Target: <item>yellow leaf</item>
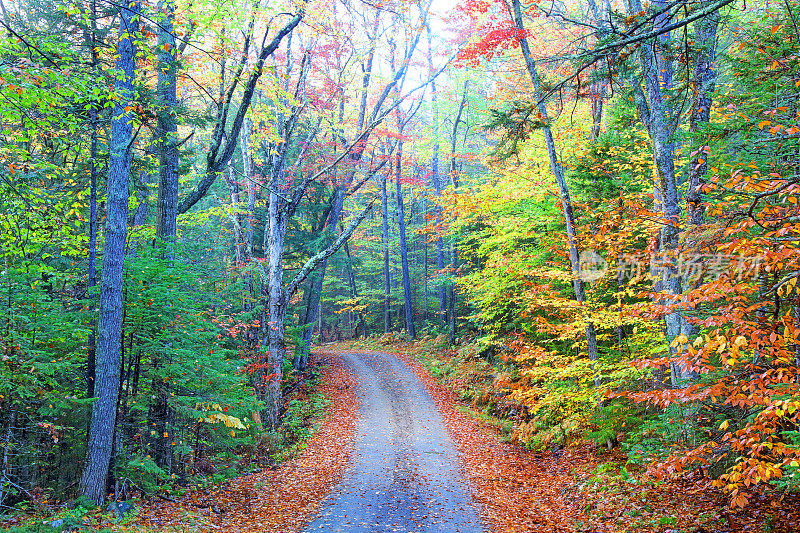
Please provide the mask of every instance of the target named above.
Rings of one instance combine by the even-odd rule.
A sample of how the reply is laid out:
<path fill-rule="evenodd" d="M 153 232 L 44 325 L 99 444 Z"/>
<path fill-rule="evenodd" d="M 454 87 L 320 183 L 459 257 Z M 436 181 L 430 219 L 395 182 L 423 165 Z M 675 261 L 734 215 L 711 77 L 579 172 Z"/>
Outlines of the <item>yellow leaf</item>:
<path fill-rule="evenodd" d="M 729 426 L 729 422 L 730 421 L 726 420 L 720 425 L 720 430 L 726 430 Z"/>

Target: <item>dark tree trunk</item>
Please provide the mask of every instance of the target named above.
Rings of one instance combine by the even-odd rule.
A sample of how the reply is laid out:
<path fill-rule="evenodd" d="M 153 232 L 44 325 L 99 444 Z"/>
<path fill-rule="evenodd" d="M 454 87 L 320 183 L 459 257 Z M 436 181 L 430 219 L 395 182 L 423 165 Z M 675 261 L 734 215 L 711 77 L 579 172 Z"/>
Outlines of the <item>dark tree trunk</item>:
<path fill-rule="evenodd" d="M 412 294 L 411 290 L 407 246 L 403 195 L 401 182 L 402 172 L 402 159 L 403 143 L 399 139 L 396 157 L 395 169 L 397 204 L 397 212 L 402 270 L 402 275 L 405 303 L 405 313 L 406 329 L 410 338 L 416 338 L 416 332 L 413 317 L 413 311 Z M 402 135 L 402 127 L 400 131 Z"/>
<path fill-rule="evenodd" d="M 359 298 L 357 288 L 355 277 L 355 273 L 349 248 L 349 244 L 345 243 L 344 248 L 347 261 L 346 260 L 347 273 L 353 299 L 357 302 Z M 365 339 L 367 337 L 366 326 L 363 311 L 359 309 L 358 313 L 359 323 L 356 325 L 354 337 L 358 337 L 359 330 Z"/>
<path fill-rule="evenodd" d="M 440 149 L 439 142 L 439 131 L 438 98 L 435 79 L 431 83 L 431 99 L 433 138 L 433 155 L 431 161 L 431 180 L 437 197 L 441 197 L 442 187 L 439 164 Z M 437 234 L 436 245 L 436 261 L 438 276 L 439 314 L 443 323 L 447 322 L 447 291 L 446 284 L 442 281 L 445 265 L 443 240 L 440 233 L 442 218 L 441 206 L 436 205 L 434 209 L 434 216 L 436 223 Z M 432 49 L 432 34 L 430 25 L 427 26 L 428 46 L 427 55 L 429 71 L 433 73 Z"/>
<path fill-rule="evenodd" d="M 167 256 L 172 257 L 171 247 L 177 231 L 178 177 L 178 147 L 176 114 L 177 110 L 177 49 L 173 32 L 175 9 L 174 0 L 161 0 L 158 6 L 160 13 L 158 29 L 158 76 L 157 95 L 158 99 L 157 118 L 159 149 L 159 183 L 156 215 L 157 219 L 156 229 L 157 235 L 168 247 Z"/>
<path fill-rule="evenodd" d="M 92 292 L 97 283 L 96 268 L 97 234 L 98 227 L 97 218 L 97 171 L 98 149 L 98 104 L 93 101 L 90 110 L 91 139 L 90 144 L 90 186 L 89 219 L 88 270 L 87 292 L 89 292 L 90 306 L 94 308 L 96 299 Z M 93 317 L 90 323 L 87 344 L 87 397 L 94 397 L 96 373 L 96 321 Z M 95 72 L 98 62 L 96 26 L 97 11 L 96 6 L 96 0 L 91 1 L 91 37 L 90 42 L 92 71 Z M 93 308 L 90 315 L 95 316 Z"/>
<path fill-rule="evenodd" d="M 468 79 L 464 84 L 463 92 L 461 101 L 453 123 L 453 127 L 451 133 L 450 146 L 451 156 L 449 173 L 454 189 L 457 190 L 459 186 L 458 178 L 459 172 L 456 153 L 458 126 L 462 121 L 462 114 L 467 101 L 467 97 L 469 86 Z M 451 281 L 448 285 L 448 332 L 450 345 L 454 343 L 455 337 L 457 307 L 456 306 L 456 291 L 455 282 Z M 452 237 L 450 250 L 451 260 L 450 270 L 452 277 L 456 275 L 458 264 L 458 259 L 456 242 L 457 238 L 454 234 Z"/>
<path fill-rule="evenodd" d="M 592 114 L 592 128 L 591 132 L 593 141 L 596 141 L 599 137 L 601 130 L 603 113 L 605 86 L 604 82 L 599 81 L 592 84 L 591 106 Z"/>
<path fill-rule="evenodd" d="M 383 306 L 384 316 L 384 333 L 388 333 L 391 329 L 391 276 L 389 256 L 388 208 L 387 181 L 387 177 L 385 173 L 381 173 L 381 197 L 382 219 L 383 268 L 384 294 Z"/>
<path fill-rule="evenodd" d="M 136 48 L 134 44 L 139 27 L 139 3 L 135 1 L 121 9 L 116 65 L 121 74 L 115 83 L 115 89 L 120 98 L 114 108 L 111 129 L 111 146 L 107 192 L 107 212 L 106 233 L 101 282 L 97 353 L 96 401 L 93 405 L 86 465 L 80 484 L 80 493 L 94 502 L 100 503 L 104 500 L 106 479 L 108 475 L 114 436 L 120 367 L 121 337 L 123 310 L 123 271 L 128 212 L 128 188 L 134 115 L 133 109 Z"/>
<path fill-rule="evenodd" d="M 319 265 L 314 275 L 310 276 L 310 284 L 305 317 L 301 325 L 305 326 L 303 333 L 303 343 L 298 347 L 293 360 L 293 367 L 297 370 L 302 370 L 306 368 L 317 320 L 322 317 L 319 316 L 324 281 L 327 269 L 328 259 L 326 258 Z M 333 237 L 343 206 L 345 192 L 340 186 L 333 191 L 332 206 L 325 229 Z"/>

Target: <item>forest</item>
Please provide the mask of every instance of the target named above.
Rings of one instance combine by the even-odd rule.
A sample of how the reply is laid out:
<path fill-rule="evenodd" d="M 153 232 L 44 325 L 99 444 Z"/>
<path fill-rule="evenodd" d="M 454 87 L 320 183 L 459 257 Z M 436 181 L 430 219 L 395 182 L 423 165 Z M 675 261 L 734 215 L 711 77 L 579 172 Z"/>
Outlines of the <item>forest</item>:
<path fill-rule="evenodd" d="M 580 492 L 583 516 L 544 527 L 507 524 L 491 513 L 501 499 L 471 480 L 492 531 L 769 531 L 796 531 L 800 487 L 800 3 L 794 0 L 170 0 L 0 0 L 0 527 L 24 529 L 28 519 L 57 531 L 89 530 L 107 508 L 106 527 L 150 531 L 251 531 L 230 526 L 136 526 L 119 502 L 174 502 L 195 490 L 210 490 L 257 472 L 282 472 L 311 449 L 346 463 L 356 424 L 355 378 L 337 353 L 399 353 L 434 395 L 469 479 L 481 461 L 459 431 L 494 434 L 488 449 L 506 449 L 530 464 L 576 453 L 592 466 L 563 478 Z M 686 509 L 693 518 L 632 514 L 633 492 L 643 488 L 713 496 L 708 516 Z M 613 520 L 592 492 L 625 499 Z M 332 487 L 311 485 L 299 491 L 298 502 Z M 274 531 L 301 531 L 288 523 L 284 517 Z"/>

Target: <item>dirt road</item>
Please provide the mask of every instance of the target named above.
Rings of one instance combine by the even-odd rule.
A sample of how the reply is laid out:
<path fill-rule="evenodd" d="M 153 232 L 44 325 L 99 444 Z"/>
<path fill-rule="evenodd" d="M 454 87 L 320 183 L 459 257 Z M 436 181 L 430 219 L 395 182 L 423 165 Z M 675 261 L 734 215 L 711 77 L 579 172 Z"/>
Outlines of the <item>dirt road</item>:
<path fill-rule="evenodd" d="M 342 356 L 356 375 L 360 385 L 361 410 L 357 426 L 353 461 L 341 484 L 322 506 L 318 517 L 305 529 L 309 532 L 400 532 L 475 533 L 484 531 L 457 462 L 457 457 L 434 403 L 415 374 L 393 355 L 350 353 Z"/>

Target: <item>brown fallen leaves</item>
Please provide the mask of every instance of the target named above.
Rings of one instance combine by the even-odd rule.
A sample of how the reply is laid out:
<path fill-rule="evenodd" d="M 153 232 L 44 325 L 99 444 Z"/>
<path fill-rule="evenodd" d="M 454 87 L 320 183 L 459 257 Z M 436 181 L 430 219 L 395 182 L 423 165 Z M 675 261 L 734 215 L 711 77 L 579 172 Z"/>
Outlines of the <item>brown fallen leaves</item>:
<path fill-rule="evenodd" d="M 189 531 L 208 532 L 219 531 L 241 533 L 260 532 L 298 532 L 312 517 L 332 488 L 339 480 L 350 458 L 358 409 L 355 380 L 342 364 L 338 356 L 326 354 L 327 361 L 319 389 L 331 402 L 318 430 L 299 455 L 282 463 L 276 468 L 240 477 L 213 488 L 192 490 L 178 502 L 152 501 L 139 511 L 140 520 L 124 529 L 140 531 Z"/>

